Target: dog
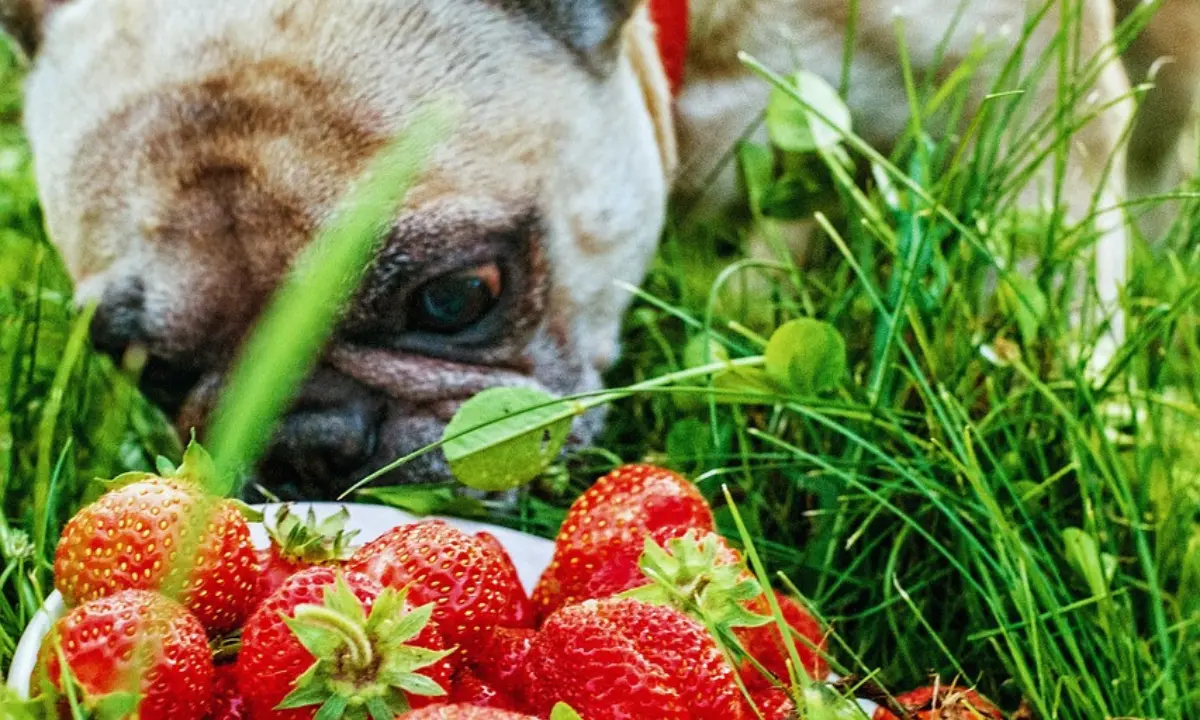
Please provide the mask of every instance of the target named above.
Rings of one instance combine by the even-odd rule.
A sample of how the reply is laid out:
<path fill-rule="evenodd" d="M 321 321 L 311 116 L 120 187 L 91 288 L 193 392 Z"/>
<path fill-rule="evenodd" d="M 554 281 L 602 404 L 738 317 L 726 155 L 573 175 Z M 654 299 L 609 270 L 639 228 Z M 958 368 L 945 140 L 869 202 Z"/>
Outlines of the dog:
<path fill-rule="evenodd" d="M 640 283 L 656 249 L 670 195 L 710 194 L 723 203 L 735 192 L 736 178 L 717 161 L 757 121 L 770 88 L 738 59 L 741 50 L 781 73 L 803 67 L 838 85 L 847 40 L 854 47 L 847 100 L 861 135 L 884 148 L 902 133 L 909 118 L 896 33 L 902 23 L 914 72 L 941 74 L 984 42 L 1000 46 L 971 82 L 977 107 L 1041 0 L 967 0 L 958 13 L 936 0 L 650 0 L 422 0 L 0 0 L 5 26 L 33 59 L 26 87 L 25 120 L 48 231 L 76 281 L 79 302 L 98 304 L 92 331 L 95 345 L 118 356 L 135 345 L 147 351 L 146 388 L 184 427 L 203 426 L 235 351 L 290 265 L 375 153 L 431 98 L 450 95 L 467 108 L 450 138 L 439 146 L 412 190 L 312 378 L 283 422 L 262 476 L 280 497 L 326 497 L 385 463 L 436 440 L 462 400 L 490 386 L 519 385 L 564 394 L 595 390 L 618 353 L 618 327 L 631 299 L 615 282 Z M 1080 58 L 1103 58 L 1088 98 L 1097 116 L 1076 134 L 1070 155 L 1067 207 L 1078 220 L 1127 196 L 1123 135 L 1135 107 L 1128 78 L 1113 47 L 1114 10 L 1110 0 L 1081 0 Z M 1099 292 L 1105 307 L 1114 308 L 1123 282 L 1127 238 L 1121 213 L 1100 213 Z M 1060 26 L 1057 1 L 1032 31 L 1027 56 L 1049 46 Z M 428 480 L 445 474 L 443 462 L 429 455 L 397 472 L 397 482 Z M 593 438 L 599 422 L 587 417 L 574 428 L 576 442 Z M 1054 107 L 1052 78 L 1032 90 L 1043 107 Z"/>

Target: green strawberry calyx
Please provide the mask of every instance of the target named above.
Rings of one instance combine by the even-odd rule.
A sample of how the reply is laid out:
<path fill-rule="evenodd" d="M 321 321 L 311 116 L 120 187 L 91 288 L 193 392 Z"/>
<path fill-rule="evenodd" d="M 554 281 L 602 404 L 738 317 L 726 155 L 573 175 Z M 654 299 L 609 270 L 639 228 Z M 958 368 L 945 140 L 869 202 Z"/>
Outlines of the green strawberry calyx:
<path fill-rule="evenodd" d="M 581 715 L 570 706 L 562 702 L 558 702 L 552 709 L 549 720 L 582 720 Z"/>
<path fill-rule="evenodd" d="M 376 599 L 369 615 L 340 574 L 334 585 L 326 589 L 323 605 L 302 605 L 296 608 L 293 617 L 283 617 L 288 626 L 316 660 L 294 683 L 295 688 L 276 708 L 281 710 L 319 705 L 315 720 L 342 718 L 349 720 L 391 720 L 411 709 L 405 693 L 421 696 L 443 696 L 446 692 L 438 683 L 416 671 L 436 664 L 452 653 L 453 649 L 439 651 L 406 644 L 420 633 L 432 617 L 433 605 L 429 604 L 410 610 L 406 609 L 407 590 L 385 589 Z"/>
<path fill-rule="evenodd" d="M 108 490 L 114 490 L 139 482 L 161 479 L 181 481 L 189 485 L 200 489 L 207 495 L 218 497 L 228 497 L 234 488 L 233 478 L 220 474 L 211 456 L 196 439 L 194 432 L 183 454 L 180 464 L 177 466 L 165 457 L 157 457 L 155 464 L 155 472 L 135 471 L 122 474 L 110 480 L 101 480 Z M 256 511 L 249 511 L 247 519 L 251 521 L 261 520 L 261 514 L 255 515 Z M 244 515 L 250 509 L 241 503 Z"/>
<path fill-rule="evenodd" d="M 318 522 L 311 506 L 303 517 L 292 511 L 290 505 L 282 505 L 276 513 L 274 525 L 266 528 L 274 546 L 281 556 L 293 561 L 299 561 L 309 564 L 327 564 L 349 559 L 355 548 L 352 543 L 359 530 L 345 530 L 350 517 L 349 512 L 344 506 L 337 512 Z"/>
<path fill-rule="evenodd" d="M 748 611 L 744 604 L 762 594 L 761 585 L 747 572 L 743 562 L 731 563 L 719 561 L 722 548 L 720 538 L 711 532 L 700 538 L 691 530 L 682 537 L 668 540 L 665 549 L 650 538 L 646 539 L 644 550 L 638 565 L 650 583 L 622 594 L 647 603 L 671 606 L 693 617 L 710 628 L 725 632 L 735 627 L 758 627 L 771 622 L 771 618 Z"/>
<path fill-rule="evenodd" d="M 852 696 L 848 697 L 839 693 L 830 685 L 826 683 L 810 683 L 801 693 L 801 702 L 797 704 L 802 710 L 799 717 L 810 718 L 814 720 L 866 720 L 867 716 L 865 712 Z"/>

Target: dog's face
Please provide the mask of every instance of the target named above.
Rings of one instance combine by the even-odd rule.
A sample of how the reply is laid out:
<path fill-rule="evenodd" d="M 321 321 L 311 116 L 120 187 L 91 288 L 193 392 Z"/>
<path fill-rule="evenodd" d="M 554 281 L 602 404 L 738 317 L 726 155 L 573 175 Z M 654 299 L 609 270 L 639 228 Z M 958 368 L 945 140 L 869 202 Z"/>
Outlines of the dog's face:
<path fill-rule="evenodd" d="M 629 298 L 613 281 L 640 281 L 661 229 L 672 156 L 665 78 L 653 58 L 652 32 L 643 10 L 611 0 L 255 0 L 17 0 L 7 14 L 34 49 L 35 64 L 27 85 L 26 119 L 49 231 L 76 279 L 79 299 L 100 303 L 92 333 L 98 345 L 117 353 L 137 344 L 149 352 L 146 382 L 184 427 L 202 426 L 238 346 L 298 254 L 377 151 L 429 100 L 448 95 L 463 112 L 404 204 L 317 371 L 285 421 L 262 480 L 282 495 L 329 496 L 365 472 L 438 438 L 460 401 L 489 386 L 525 385 L 565 394 L 594 388 L 616 352 L 618 324 Z M 403 481 L 441 472 L 438 460 L 407 467 Z"/>

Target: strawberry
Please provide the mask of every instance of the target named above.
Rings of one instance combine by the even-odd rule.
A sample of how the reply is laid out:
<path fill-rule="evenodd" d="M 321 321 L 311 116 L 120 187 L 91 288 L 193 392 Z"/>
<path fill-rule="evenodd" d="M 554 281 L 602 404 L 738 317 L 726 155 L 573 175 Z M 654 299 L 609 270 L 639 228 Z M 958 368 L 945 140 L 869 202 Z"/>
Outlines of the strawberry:
<path fill-rule="evenodd" d="M 293 575 L 255 611 L 244 628 L 238 666 L 239 686 L 256 720 L 305 720 L 319 716 L 364 720 L 368 717 L 393 717 L 415 706 L 425 705 L 431 696 L 443 695 L 453 671 L 442 637 L 430 619 L 432 606 L 409 609 L 405 592 L 382 588 L 376 581 L 359 573 L 315 566 Z"/>
<path fill-rule="evenodd" d="M 69 607 L 128 589 L 155 590 L 181 601 L 213 635 L 233 630 L 249 612 L 257 570 L 257 558 L 251 542 L 247 523 L 236 503 L 207 495 L 193 477 L 199 447 L 193 445 L 176 475 L 165 477 L 142 475 L 128 484 L 111 491 L 78 512 L 64 528 L 57 548 L 54 566 L 55 585 Z"/>
<path fill-rule="evenodd" d="M 470 667 L 459 667 L 453 678 L 448 698 L 450 702 L 470 705 L 474 706 L 512 710 L 516 709 L 516 701 L 511 697 L 501 692 L 491 685 L 477 677 Z"/>
<path fill-rule="evenodd" d="M 523 677 L 528 655 L 537 633 L 531 629 L 498 627 L 493 629 L 484 636 L 476 652 L 467 656 L 467 660 L 474 674 L 482 681 L 503 694 L 512 697 L 518 697 L 524 693 Z"/>
<path fill-rule="evenodd" d="M 907 711 L 914 720 L 1003 720 L 1004 714 L 984 697 L 975 691 L 954 686 L 935 685 L 920 688 L 900 695 L 895 698 L 896 703 Z M 898 720 L 897 716 L 884 707 L 879 707 L 874 714 L 872 720 Z"/>
<path fill-rule="evenodd" d="M 560 701 L 572 706 L 585 720 L 682 720 L 716 718 L 743 718 L 746 711 L 733 671 L 705 628 L 673 608 L 648 604 L 632 599 L 608 599 L 581 603 L 558 610 L 547 619 L 530 650 L 526 667 L 530 709 L 543 717 Z"/>
<path fill-rule="evenodd" d="M 825 646 L 825 639 L 819 624 L 799 603 L 789 597 L 776 592 L 775 596 L 784 619 L 793 632 L 792 640 L 799 660 L 810 677 L 823 681 L 829 670 L 821 654 Z M 744 650 L 776 678 L 785 684 L 789 683 L 788 663 L 790 655 L 782 637 L 778 624 L 773 621 L 758 627 L 739 627 L 734 631 Z M 747 686 L 752 689 L 771 687 L 772 682 L 748 660 L 742 664 L 741 675 Z M 746 604 L 751 612 L 766 616 L 772 615 L 766 595 L 760 595 Z"/>
<path fill-rule="evenodd" d="M 714 532 L 698 540 L 695 533 L 689 532 L 682 537 L 669 540 L 666 549 L 648 541 L 638 564 L 648 583 L 623 594 L 647 602 L 673 606 L 715 630 L 723 638 L 731 629 L 742 649 L 779 680 L 786 683 L 790 678 L 787 668 L 790 655 L 772 615 L 767 597 L 743 563 L 740 553 Z M 784 620 L 798 638 L 793 637 L 798 659 L 810 676 L 823 679 L 828 670 L 823 660 L 824 639 L 820 626 L 802 606 L 787 596 L 774 593 Z M 775 684 L 747 659 L 741 670 L 742 679 L 750 689 L 769 688 Z"/>
<path fill-rule="evenodd" d="M 710 507 L 693 484 L 678 474 L 650 465 L 626 465 L 601 478 L 572 504 L 557 537 L 555 555 L 533 591 L 532 602 L 541 620 L 559 608 L 582 600 L 608 597 L 645 583 L 637 564 L 646 540 L 650 538 L 660 545 L 691 530 L 706 534 L 714 529 L 714 521 Z"/>
<path fill-rule="evenodd" d="M 795 720 L 798 716 L 794 702 L 787 692 L 779 687 L 772 686 L 752 692 L 752 699 L 754 707 L 758 710 L 764 720 Z M 755 717 L 752 712 L 746 717 Z"/>
<path fill-rule="evenodd" d="M 266 527 L 270 541 L 270 547 L 258 552 L 260 571 L 258 578 L 252 607 L 256 607 L 276 590 L 288 577 L 302 569 L 318 565 L 337 566 L 350 558 L 353 549 L 350 544 L 359 531 L 344 530 L 350 514 L 345 508 L 318 522 L 311 506 L 304 518 L 293 513 L 289 505 L 282 505 L 276 514 L 274 525 Z"/>
<path fill-rule="evenodd" d="M 494 555 L 497 561 L 499 571 L 506 586 L 520 589 L 512 592 L 513 603 L 503 612 L 498 624 L 503 627 L 516 628 L 533 628 L 534 616 L 532 604 L 520 581 L 515 565 L 507 551 L 495 536 L 487 532 L 477 532 L 475 538 Z"/>
<path fill-rule="evenodd" d="M 211 705 L 207 716 L 207 720 L 247 720 L 249 716 L 249 710 L 247 704 L 238 687 L 238 677 L 236 663 L 226 663 L 216 666 L 213 687 Z"/>
<path fill-rule="evenodd" d="M 537 720 L 531 716 L 494 708 L 483 707 L 467 704 L 456 704 L 452 705 L 441 705 L 431 706 L 402 716 L 404 720 Z"/>
<path fill-rule="evenodd" d="M 516 580 L 515 573 L 505 573 L 502 562 L 488 545 L 440 521 L 426 522 L 399 526 L 359 549 L 346 567 L 372 577 L 384 586 L 398 589 L 408 587 L 413 603 L 434 603 L 433 616 L 448 643 L 470 648 L 485 631 L 512 617 L 509 608 L 519 603 L 524 591 Z"/>
<path fill-rule="evenodd" d="M 198 620 L 180 604 L 156 593 L 138 590 L 127 590 L 77 606 L 56 622 L 38 657 L 47 679 L 57 688 L 62 688 L 62 662 L 68 667 L 84 707 L 103 717 L 105 707 L 115 716 L 132 715 L 134 710 L 141 720 L 198 720 L 204 717 L 211 697 L 214 669 L 204 629 Z M 125 707 L 129 710 L 112 712 L 114 707 Z"/>

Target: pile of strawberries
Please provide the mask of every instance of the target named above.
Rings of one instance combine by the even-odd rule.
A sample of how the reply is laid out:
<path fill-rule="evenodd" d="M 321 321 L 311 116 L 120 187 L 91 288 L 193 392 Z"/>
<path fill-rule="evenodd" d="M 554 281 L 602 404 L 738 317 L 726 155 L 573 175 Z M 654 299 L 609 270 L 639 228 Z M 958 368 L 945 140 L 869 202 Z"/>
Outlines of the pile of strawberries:
<path fill-rule="evenodd" d="M 400 526 L 355 549 L 343 513 L 319 522 L 282 509 L 270 531 L 271 547 L 259 553 L 250 544 L 249 507 L 204 493 L 202 450 L 193 445 L 181 468 L 161 474 L 118 478 L 113 489 L 77 514 L 63 531 L 55 562 L 55 584 L 71 610 L 55 624 L 42 647 L 35 687 L 41 687 L 40 703 L 67 718 L 74 707 L 96 717 L 137 717 L 141 720 L 258 720 L 562 718 L 652 720 L 794 718 L 799 689 L 825 677 L 823 629 L 798 602 L 781 593 L 764 594 L 738 552 L 715 534 L 712 510 L 690 482 L 671 472 L 647 465 L 624 466 L 603 477 L 572 506 L 557 537 L 555 556 L 530 597 L 524 592 L 511 559 L 490 533 L 469 535 L 437 520 Z M 1002 718 L 992 706 L 974 693 L 947 688 L 897 698 L 896 712 L 922 718 Z M 875 720 L 899 717 L 882 709 Z"/>

